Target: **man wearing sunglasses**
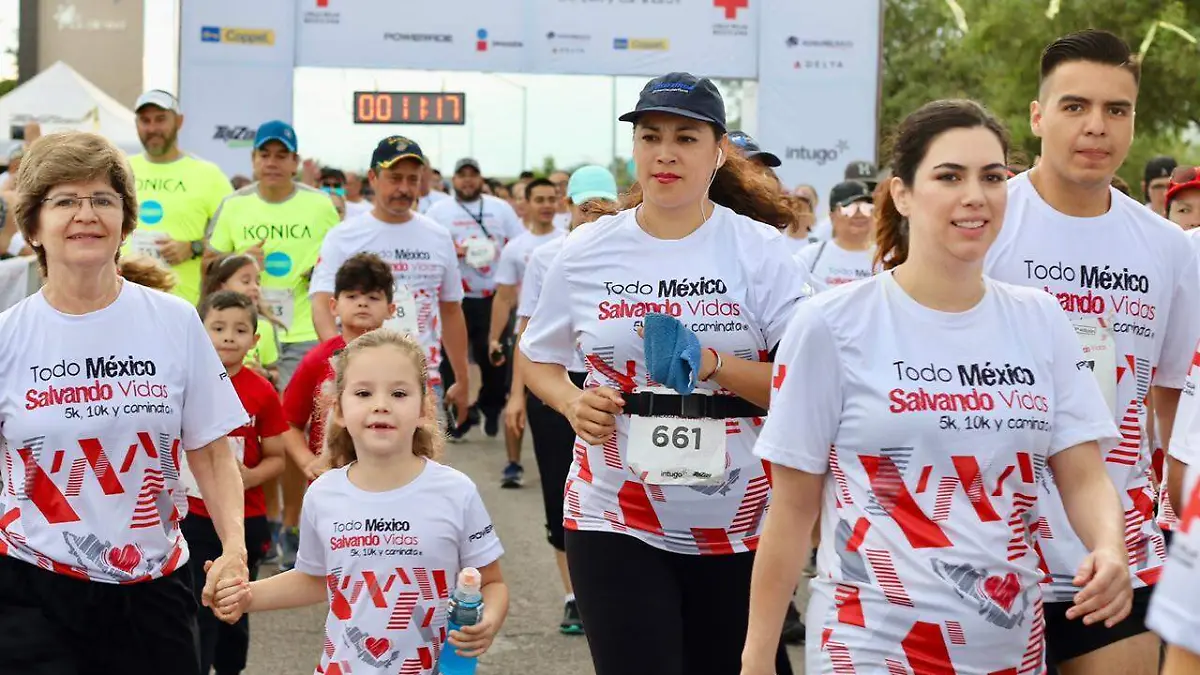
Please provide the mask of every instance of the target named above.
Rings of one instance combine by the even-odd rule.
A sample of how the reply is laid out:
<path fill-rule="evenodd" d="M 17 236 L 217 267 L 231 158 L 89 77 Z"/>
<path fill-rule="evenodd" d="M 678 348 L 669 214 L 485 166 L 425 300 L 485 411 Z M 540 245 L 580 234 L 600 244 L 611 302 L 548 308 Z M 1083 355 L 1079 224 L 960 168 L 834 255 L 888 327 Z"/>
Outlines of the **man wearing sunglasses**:
<path fill-rule="evenodd" d="M 832 239 L 805 247 L 795 257 L 796 261 L 810 272 L 813 285 L 819 290 L 869 277 L 873 274 L 874 235 L 873 220 L 873 197 L 870 188 L 862 181 L 850 180 L 838 184 L 831 191 L 831 207 Z"/>

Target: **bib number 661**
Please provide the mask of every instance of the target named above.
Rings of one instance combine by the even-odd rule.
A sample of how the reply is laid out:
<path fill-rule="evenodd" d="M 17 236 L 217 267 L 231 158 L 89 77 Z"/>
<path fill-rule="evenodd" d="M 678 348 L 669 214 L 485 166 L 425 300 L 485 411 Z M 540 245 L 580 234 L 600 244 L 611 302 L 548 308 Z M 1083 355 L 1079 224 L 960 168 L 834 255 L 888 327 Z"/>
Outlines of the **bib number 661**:
<path fill-rule="evenodd" d="M 651 441 L 655 447 L 664 448 L 671 446 L 680 450 L 689 449 L 699 450 L 701 447 L 702 429 L 698 427 L 658 425 L 654 428 L 651 437 Z"/>

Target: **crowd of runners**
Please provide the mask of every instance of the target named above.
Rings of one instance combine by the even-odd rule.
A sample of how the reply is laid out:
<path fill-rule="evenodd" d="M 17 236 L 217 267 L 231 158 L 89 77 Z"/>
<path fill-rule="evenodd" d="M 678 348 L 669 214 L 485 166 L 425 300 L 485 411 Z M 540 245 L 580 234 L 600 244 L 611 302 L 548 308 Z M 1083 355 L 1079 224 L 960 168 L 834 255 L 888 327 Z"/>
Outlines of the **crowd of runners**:
<path fill-rule="evenodd" d="M 823 200 L 810 185 L 785 186 L 774 172 L 781 159 L 727 123 L 724 101 L 711 80 L 680 72 L 651 79 L 622 121 L 632 125 L 634 184 L 622 187 L 604 165 L 495 181 L 474 158 L 459 159 L 443 178 L 414 138 L 388 136 L 363 152 L 367 170 L 318 166 L 288 123 L 265 121 L 252 141 L 253 175 L 229 177 L 176 143 L 185 112 L 169 92 L 149 90 L 135 104 L 143 153 L 128 157 L 95 133 L 32 134 L 0 179 L 0 251 L 35 257 L 44 285 L 0 316 L 0 673 L 134 673 L 230 675 L 247 671 L 250 613 L 325 604 L 324 641 L 310 645 L 317 674 L 435 673 L 446 650 L 480 657 L 503 629 L 512 593 L 501 572 L 502 536 L 529 523 L 493 522 L 471 478 L 438 461 L 445 442 L 502 436 L 508 458 L 496 477 L 503 488 L 523 488 L 528 433 L 545 503 L 545 531 L 563 586 L 562 634 L 585 635 L 597 675 L 790 675 L 786 644 L 804 644 L 803 673 L 1140 675 L 1200 673 L 1200 472 L 1188 470 L 1199 450 L 1200 180 L 1196 168 L 1159 156 L 1132 190 L 1115 178 L 1131 147 L 1141 74 L 1136 55 L 1114 34 L 1087 29 L 1048 44 L 1030 85 L 1032 126 L 1042 150 L 1030 167 L 1012 162 L 1007 131 L 981 101 L 936 100 L 900 123 L 882 169 L 857 160 Z M 463 568 L 479 570 L 484 610 L 479 623 L 449 630 L 446 607 Z M 810 589 L 803 617 L 793 599 L 801 583 Z"/>

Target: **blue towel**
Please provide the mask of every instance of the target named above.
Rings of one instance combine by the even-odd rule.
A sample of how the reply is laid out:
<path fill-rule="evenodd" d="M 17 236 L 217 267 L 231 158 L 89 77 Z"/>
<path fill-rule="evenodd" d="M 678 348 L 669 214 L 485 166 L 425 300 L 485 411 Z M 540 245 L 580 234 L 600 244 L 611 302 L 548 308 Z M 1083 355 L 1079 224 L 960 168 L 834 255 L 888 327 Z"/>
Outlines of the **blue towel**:
<path fill-rule="evenodd" d="M 695 388 L 702 361 L 701 346 L 695 334 L 674 317 L 659 313 L 652 313 L 645 316 L 643 334 L 646 365 L 652 379 L 684 395 L 691 394 Z"/>

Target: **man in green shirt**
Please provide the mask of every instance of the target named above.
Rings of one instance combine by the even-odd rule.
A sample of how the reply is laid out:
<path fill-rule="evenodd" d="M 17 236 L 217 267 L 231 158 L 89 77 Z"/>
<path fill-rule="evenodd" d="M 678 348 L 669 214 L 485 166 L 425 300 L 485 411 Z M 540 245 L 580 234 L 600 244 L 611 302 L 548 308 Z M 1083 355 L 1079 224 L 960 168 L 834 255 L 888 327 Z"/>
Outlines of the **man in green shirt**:
<path fill-rule="evenodd" d="M 130 157 L 130 165 L 136 180 L 139 219 L 137 227 L 126 244 L 125 251 L 147 255 L 168 264 L 178 278 L 173 293 L 195 304 L 199 303 L 201 287 L 201 265 L 206 227 L 222 201 L 232 190 L 230 182 L 216 165 L 184 153 L 178 148 L 177 137 L 184 120 L 175 97 L 162 90 L 149 90 L 136 101 L 136 125 L 144 153 Z"/>
<path fill-rule="evenodd" d="M 316 263 L 325 234 L 339 222 L 339 216 L 329 196 L 319 190 L 294 181 L 300 163 L 296 134 L 290 125 L 276 119 L 259 127 L 254 142 L 253 165 L 258 181 L 238 190 L 225 199 L 212 220 L 209 245 L 216 253 L 247 252 L 260 260 L 263 304 L 285 328 L 279 334 L 281 346 L 279 358 L 280 389 L 286 386 L 303 356 L 318 343 L 309 296 L 309 276 Z"/>

